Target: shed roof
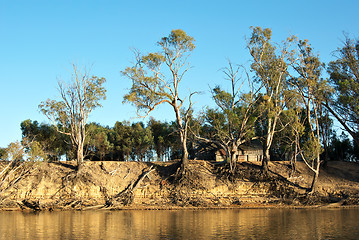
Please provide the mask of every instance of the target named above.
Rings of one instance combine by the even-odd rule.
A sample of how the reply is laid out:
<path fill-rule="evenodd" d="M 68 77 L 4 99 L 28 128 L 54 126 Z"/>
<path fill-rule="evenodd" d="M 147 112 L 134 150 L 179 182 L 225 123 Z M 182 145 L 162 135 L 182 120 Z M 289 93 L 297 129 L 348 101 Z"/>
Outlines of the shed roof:
<path fill-rule="evenodd" d="M 243 151 L 259 151 L 263 150 L 263 148 L 259 141 L 251 141 L 251 142 L 240 145 L 239 148 L 240 149 Z"/>

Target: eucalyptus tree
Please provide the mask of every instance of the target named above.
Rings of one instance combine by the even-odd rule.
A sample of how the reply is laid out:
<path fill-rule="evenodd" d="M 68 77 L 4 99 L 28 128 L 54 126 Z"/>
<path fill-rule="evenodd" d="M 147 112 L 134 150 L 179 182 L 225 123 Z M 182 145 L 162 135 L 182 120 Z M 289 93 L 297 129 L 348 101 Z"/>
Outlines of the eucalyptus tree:
<path fill-rule="evenodd" d="M 232 174 L 235 169 L 235 164 L 237 160 L 239 147 L 242 144 L 256 138 L 254 128 L 254 124 L 259 115 L 258 109 L 256 105 L 258 99 L 253 91 L 251 82 L 249 77 L 243 66 L 233 66 L 231 62 L 229 62 L 229 66 L 223 69 L 223 72 L 226 80 L 230 81 L 230 91 L 225 91 L 219 85 L 212 90 L 212 97 L 216 104 L 216 108 L 208 108 L 201 117 L 203 124 L 207 126 L 205 131 L 199 131 L 195 132 L 196 138 L 201 141 L 215 144 L 226 152 L 226 157 L 229 163 Z M 241 89 L 244 85 L 248 80 L 248 85 L 251 90 L 247 93 L 242 93 Z M 210 129 L 212 134 L 208 135 Z M 241 75 L 244 74 L 245 78 Z"/>
<path fill-rule="evenodd" d="M 346 36 L 343 46 L 336 51 L 336 60 L 329 63 L 328 72 L 330 75 L 330 80 L 336 91 L 334 95 L 324 103 L 325 106 L 351 136 L 354 140 L 358 148 L 359 146 L 359 70 L 359 39 L 354 40 Z"/>
<path fill-rule="evenodd" d="M 259 83 L 263 89 L 261 103 L 259 106 L 263 115 L 262 120 L 258 122 L 259 130 L 263 138 L 262 140 L 263 144 L 264 156 L 262 163 L 262 168 L 264 173 L 268 173 L 268 162 L 270 159 L 270 150 L 277 128 L 277 124 L 281 114 L 285 108 L 287 99 L 286 95 L 287 89 L 287 76 L 288 69 L 292 62 L 288 60 L 293 53 L 291 49 L 292 44 L 295 39 L 294 36 L 287 38 L 288 39 L 281 44 L 273 43 L 271 39 L 272 33 L 270 29 L 262 29 L 259 27 L 252 27 L 252 33 L 247 45 L 252 58 L 251 68 L 255 75 L 257 83 Z"/>
<path fill-rule="evenodd" d="M 105 78 L 95 76 L 91 76 L 89 72 L 85 69 L 80 69 L 73 63 L 73 72 L 69 84 L 62 81 L 58 81 L 58 90 L 60 94 L 60 100 L 54 100 L 48 99 L 42 102 L 39 106 L 40 111 L 49 119 L 58 132 L 59 132 L 70 137 L 72 145 L 76 151 L 77 163 L 79 167 L 84 160 L 84 145 L 87 133 L 86 124 L 90 113 L 96 108 L 101 106 L 100 101 L 106 98 L 106 91 L 103 85 L 106 81 Z"/>
<path fill-rule="evenodd" d="M 142 117 L 146 117 L 156 108 L 162 104 L 169 104 L 172 108 L 175 114 L 182 150 L 182 162 L 183 170 L 187 167 L 188 163 L 187 136 L 188 138 L 188 118 L 192 105 L 191 99 L 192 93 L 184 97 L 180 95 L 179 88 L 184 76 L 190 68 L 188 58 L 195 47 L 194 38 L 186 34 L 183 30 L 172 30 L 168 37 L 163 37 L 158 43 L 160 51 L 143 55 L 139 52 L 135 52 L 136 61 L 134 66 L 128 67 L 122 72 L 124 76 L 128 77 L 132 82 L 132 86 L 128 94 L 124 95 L 124 102 L 129 102 L 136 106 L 137 110 L 138 116 Z M 189 104 L 185 107 L 185 100 L 189 100 Z"/>
<path fill-rule="evenodd" d="M 331 90 L 327 81 L 321 78 L 321 72 L 324 66 L 320 61 L 318 56 L 313 53 L 313 50 L 307 40 L 298 42 L 298 49 L 297 54 L 293 57 L 294 63 L 294 69 L 298 76 L 291 78 L 291 83 L 297 91 L 301 99 L 305 113 L 302 123 L 309 127 L 308 134 L 309 139 L 302 143 L 297 142 L 299 152 L 303 161 L 314 174 L 311 186 L 308 190 L 309 193 L 314 192 L 320 169 L 321 160 L 320 159 L 320 155 L 322 151 L 320 127 L 320 111 L 322 103 L 328 95 Z"/>

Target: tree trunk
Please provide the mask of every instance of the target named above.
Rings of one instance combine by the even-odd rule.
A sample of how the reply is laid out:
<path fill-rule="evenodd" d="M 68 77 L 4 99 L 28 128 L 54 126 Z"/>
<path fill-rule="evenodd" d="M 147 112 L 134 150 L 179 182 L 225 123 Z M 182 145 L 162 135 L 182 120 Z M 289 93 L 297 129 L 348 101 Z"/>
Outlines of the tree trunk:
<path fill-rule="evenodd" d="M 233 151 L 231 152 L 230 161 L 230 169 L 232 174 L 236 173 L 235 172 L 236 165 L 237 159 L 237 153 Z"/>
<path fill-rule="evenodd" d="M 177 100 L 175 100 L 173 106 L 176 115 L 176 119 L 177 123 L 179 129 L 180 137 L 182 152 L 182 160 L 181 158 L 182 164 L 182 173 L 184 173 L 185 167 L 186 169 L 189 163 L 188 159 L 187 140 L 187 132 L 185 128 L 183 126 L 182 121 L 179 110 L 177 104 Z"/>
<path fill-rule="evenodd" d="M 268 126 L 266 140 L 264 148 L 264 157 L 262 163 L 262 173 L 266 175 L 268 174 L 268 163 L 270 160 L 270 155 L 269 150 L 271 145 L 275 127 L 276 123 L 276 119 L 275 119 L 272 124 L 272 120 L 270 117 L 268 120 Z"/>
<path fill-rule="evenodd" d="M 182 164 L 185 169 L 188 166 L 189 162 L 188 157 L 187 140 L 186 135 L 185 137 L 185 132 L 184 134 L 182 130 L 181 133 L 181 141 L 182 147 L 181 145 L 182 151 Z"/>
<path fill-rule="evenodd" d="M 268 169 L 269 171 L 268 164 L 268 163 L 270 159 L 269 149 L 270 148 L 266 147 L 262 163 L 262 171 L 264 174 L 268 174 Z"/>
<path fill-rule="evenodd" d="M 230 156 L 230 170 L 232 174 L 234 174 L 236 166 L 237 159 L 238 153 L 238 148 L 235 142 L 233 141 L 230 145 L 230 150 L 229 148 Z"/>
<path fill-rule="evenodd" d="M 309 192 L 310 194 L 315 192 L 316 185 L 318 177 L 319 177 L 320 162 L 320 158 L 321 157 L 317 156 L 316 163 L 315 162 L 316 166 L 315 170 L 314 172 L 313 170 L 314 174 L 311 186 L 308 190 L 308 194 Z"/>
<path fill-rule="evenodd" d="M 182 160 L 183 164 L 187 165 L 188 163 L 188 156 L 187 147 L 185 146 L 183 146 L 183 151 Z"/>
<path fill-rule="evenodd" d="M 77 165 L 78 169 L 79 169 L 83 162 L 83 157 L 84 159 L 83 152 L 83 144 L 79 144 L 77 147 Z"/>
<path fill-rule="evenodd" d="M 317 172 L 316 170 L 314 173 L 313 179 L 311 185 L 312 186 L 308 189 L 308 193 L 310 193 L 310 194 L 315 192 L 315 189 L 317 181 L 319 174 L 318 170 Z"/>

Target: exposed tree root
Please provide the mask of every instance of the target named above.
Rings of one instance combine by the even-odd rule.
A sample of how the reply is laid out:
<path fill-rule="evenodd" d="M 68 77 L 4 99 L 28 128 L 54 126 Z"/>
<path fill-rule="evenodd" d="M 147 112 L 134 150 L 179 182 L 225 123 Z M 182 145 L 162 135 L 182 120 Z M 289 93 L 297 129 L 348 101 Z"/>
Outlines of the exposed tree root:
<path fill-rule="evenodd" d="M 107 199 L 106 201 L 106 205 L 107 207 L 114 206 L 121 204 L 127 206 L 125 205 L 129 205 L 133 202 L 134 198 L 134 192 L 139 186 L 145 177 L 148 177 L 148 174 L 155 170 L 152 165 L 148 170 L 144 170 L 137 180 L 132 182 L 128 185 L 126 189 L 121 192 L 113 197 Z"/>

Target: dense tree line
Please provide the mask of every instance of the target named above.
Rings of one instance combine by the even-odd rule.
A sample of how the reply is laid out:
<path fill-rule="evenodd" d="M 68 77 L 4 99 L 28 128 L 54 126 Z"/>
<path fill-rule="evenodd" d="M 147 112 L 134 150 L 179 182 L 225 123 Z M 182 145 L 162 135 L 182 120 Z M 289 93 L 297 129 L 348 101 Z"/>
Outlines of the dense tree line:
<path fill-rule="evenodd" d="M 89 160 L 102 161 L 167 161 L 173 159 L 179 159 L 181 156 L 181 149 L 178 140 L 178 135 L 173 123 L 161 122 L 151 118 L 146 125 L 142 122 L 131 123 L 127 121 L 120 122 L 116 122 L 113 127 L 103 126 L 97 123 L 90 123 L 86 125 L 87 133 L 87 137 L 84 143 L 84 158 Z M 73 147 L 70 137 L 56 132 L 56 128 L 51 125 L 44 123 L 39 124 L 37 121 L 32 121 L 29 119 L 22 122 L 21 126 L 23 141 L 31 140 L 31 145 L 26 145 L 25 150 L 30 152 L 36 144 L 42 150 L 36 154 L 43 156 L 42 160 L 57 161 L 61 159 L 71 160 L 76 158 L 77 149 Z"/>
<path fill-rule="evenodd" d="M 189 60 L 191 52 L 195 49 L 195 39 L 181 30 L 175 30 L 158 42 L 159 51 L 147 54 L 135 51 L 135 65 L 126 68 L 122 74 L 132 82 L 132 87 L 124 97 L 124 102 L 131 103 L 137 108 L 139 117 L 147 117 L 159 104 L 168 104 L 172 107 L 175 121 L 170 123 L 150 119 L 147 123 L 116 122 L 112 128 L 95 123 L 87 123 L 88 116 L 105 98 L 104 78 L 92 76 L 86 71 L 73 66 L 74 72 L 69 83 L 59 82 L 60 100 L 46 100 L 39 105 L 40 110 L 47 116 L 51 124 L 40 123 L 36 121 L 26 120 L 21 123 L 23 152 L 44 160 L 76 159 L 79 166 L 84 159 L 97 160 L 138 161 L 166 161 L 170 159 L 181 159 L 183 174 L 189 159 L 194 157 L 194 145 L 199 142 L 213 144 L 224 151 L 231 170 L 235 169 L 238 148 L 241 144 L 256 140 L 260 141 L 263 147 L 262 169 L 265 174 L 268 170 L 268 163 L 271 159 L 291 161 L 294 170 L 296 160 L 301 158 L 314 173 L 312 189 L 319 174 L 320 166 L 331 160 L 359 161 L 359 41 L 346 36 L 342 46 L 337 49 L 334 60 L 325 65 L 307 40 L 300 40 L 294 35 L 279 43 L 272 40 L 272 30 L 258 27 L 251 27 L 252 33 L 247 39 L 247 48 L 251 57 L 249 67 L 230 63 L 223 70 L 224 82 L 212 88 L 211 93 L 216 106 L 197 113 L 193 112 L 191 99 L 196 92 L 191 92 L 187 95 L 180 95 L 181 82 L 191 66 Z M 339 136 L 333 129 L 335 119 L 351 139 L 344 133 Z M 0 153 L 3 159 L 9 159 L 10 150 L 1 149 Z M 328 78 L 323 77 L 325 71 L 329 74 Z M 15 144 L 12 149 L 21 148 Z"/>

